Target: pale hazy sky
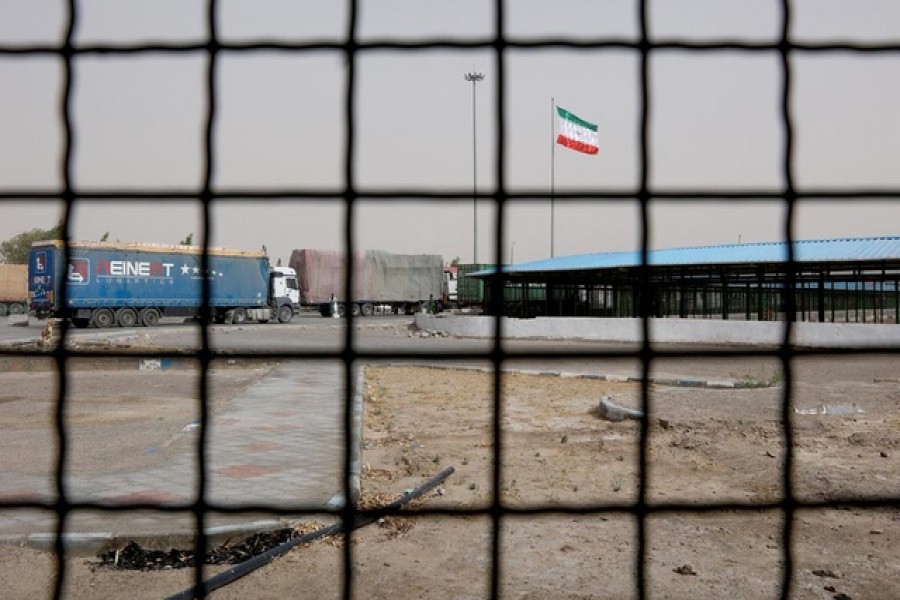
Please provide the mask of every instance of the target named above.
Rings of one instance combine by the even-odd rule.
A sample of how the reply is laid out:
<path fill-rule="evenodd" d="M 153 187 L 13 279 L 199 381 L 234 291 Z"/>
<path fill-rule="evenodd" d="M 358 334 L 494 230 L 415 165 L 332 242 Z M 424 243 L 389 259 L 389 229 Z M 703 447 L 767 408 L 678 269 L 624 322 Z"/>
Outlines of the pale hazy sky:
<path fill-rule="evenodd" d="M 496 62 L 494 53 L 481 49 L 359 53 L 356 86 L 356 185 L 360 188 L 470 190 L 473 182 L 472 88 L 462 74 L 474 69 L 487 75 L 477 88 L 478 189 L 488 193 L 496 184 Z M 778 53 L 699 53 L 659 50 L 651 56 L 651 187 L 662 189 L 781 189 L 780 64 Z M 215 125 L 215 188 L 337 188 L 342 185 L 345 81 L 344 57 L 337 51 L 221 53 L 218 58 L 218 118 Z M 198 188 L 201 179 L 206 54 L 197 54 L 81 55 L 74 60 L 75 186 L 86 188 Z M 626 50 L 527 49 L 506 52 L 506 182 L 510 190 L 550 192 L 551 100 L 599 126 L 601 152 L 594 157 L 555 147 L 555 189 L 625 190 L 638 185 L 639 53 Z M 900 188 L 900 54 L 797 53 L 793 57 L 796 185 L 811 188 Z M 60 186 L 62 65 L 57 58 L 0 56 L 0 188 L 54 190 Z M 265 245 L 273 258 L 287 259 L 292 248 L 340 248 L 344 211 L 340 202 L 253 202 L 214 205 L 215 245 L 252 251 Z M 433 253 L 470 262 L 473 254 L 473 201 L 423 201 L 415 203 L 361 202 L 357 215 L 356 246 L 406 253 Z M 782 240 L 783 207 L 779 202 L 651 203 L 652 247 Z M 205 0 L 81 0 L 76 43 L 193 42 L 204 37 Z M 772 0 L 656 0 L 648 3 L 650 33 L 657 39 L 772 41 L 779 35 L 779 2 Z M 222 40 L 343 41 L 347 4 L 338 0 L 219 0 L 218 30 Z M 486 0 L 360 0 L 359 34 L 364 39 L 420 39 L 435 35 L 463 40 L 492 35 L 493 3 Z M 638 34 L 636 3 L 625 0 L 507 0 L 505 17 L 509 36 L 613 37 L 633 41 Z M 147 203 L 81 203 L 75 211 L 73 239 L 95 239 L 108 232 L 112 240 L 176 243 L 191 232 L 200 241 L 199 204 L 180 201 Z M 895 0 L 794 0 L 792 34 L 800 41 L 866 41 L 899 43 L 900 3 Z M 556 202 L 556 255 L 635 249 L 640 241 L 636 202 Z M 795 237 L 808 238 L 900 234 L 900 199 L 878 202 L 804 202 L 798 206 Z M 64 1 L 0 0 L 0 45 L 59 42 L 62 33 Z M 549 203 L 509 203 L 504 261 L 535 261 L 550 256 Z M 57 203 L 0 201 L 0 241 L 32 228 L 50 228 L 61 214 Z M 479 261 L 493 262 L 495 206 L 482 201 L 478 215 Z"/>

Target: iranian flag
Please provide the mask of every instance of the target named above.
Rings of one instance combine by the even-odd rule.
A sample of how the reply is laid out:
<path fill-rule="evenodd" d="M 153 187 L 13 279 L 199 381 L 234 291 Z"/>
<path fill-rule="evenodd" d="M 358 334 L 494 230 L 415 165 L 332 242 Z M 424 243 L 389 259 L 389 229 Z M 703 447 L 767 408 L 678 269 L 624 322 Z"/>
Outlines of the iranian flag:
<path fill-rule="evenodd" d="M 588 154 L 597 154 L 599 150 L 599 143 L 598 126 L 582 119 L 567 110 L 557 106 L 556 108 L 558 120 L 557 136 L 556 143 L 580 152 Z"/>

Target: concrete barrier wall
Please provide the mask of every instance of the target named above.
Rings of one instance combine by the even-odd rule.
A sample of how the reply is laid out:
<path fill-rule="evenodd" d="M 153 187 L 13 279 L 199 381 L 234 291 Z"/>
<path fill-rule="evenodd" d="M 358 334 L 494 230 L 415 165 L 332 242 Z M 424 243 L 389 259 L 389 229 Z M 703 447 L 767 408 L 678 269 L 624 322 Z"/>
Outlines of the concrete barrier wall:
<path fill-rule="evenodd" d="M 779 322 L 733 321 L 703 319 L 649 319 L 651 341 L 662 343 L 700 343 L 750 345 L 778 345 L 782 340 L 784 324 Z M 501 321 L 505 338 L 576 339 L 621 342 L 641 342 L 641 319 L 587 318 L 551 318 L 517 319 L 504 317 Z M 817 323 L 799 322 L 794 324 L 792 343 L 802 347 L 860 348 L 878 346 L 900 346 L 900 325 L 893 324 Z M 460 337 L 488 337 L 493 335 L 495 326 L 493 317 L 462 315 L 426 315 L 416 314 L 414 323 L 421 329 L 441 331 Z"/>

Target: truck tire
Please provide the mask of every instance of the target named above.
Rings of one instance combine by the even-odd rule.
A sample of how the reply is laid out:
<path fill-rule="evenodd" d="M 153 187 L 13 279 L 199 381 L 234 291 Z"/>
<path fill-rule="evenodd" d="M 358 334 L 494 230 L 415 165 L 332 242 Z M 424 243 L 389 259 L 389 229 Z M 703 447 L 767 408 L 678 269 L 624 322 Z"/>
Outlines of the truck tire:
<path fill-rule="evenodd" d="M 351 303 L 350 307 L 351 313 L 352 316 L 357 317 L 355 316 L 360 316 L 361 311 L 360 306 L 358 303 Z"/>
<path fill-rule="evenodd" d="M 24 304 L 18 303 L 12 303 L 9 308 L 9 314 L 14 315 L 26 314 L 26 309 Z"/>
<path fill-rule="evenodd" d="M 115 317 L 111 309 L 104 308 L 93 310 L 92 320 L 95 327 L 103 329 L 111 327 L 115 324 Z"/>
<path fill-rule="evenodd" d="M 292 320 L 293 316 L 293 308 L 287 305 L 283 305 L 278 308 L 277 315 L 278 321 L 281 323 L 288 323 Z"/>
<path fill-rule="evenodd" d="M 6 304 L 4 304 L 0 303 L 0 317 L 7 316 L 9 310 Z"/>
<path fill-rule="evenodd" d="M 135 310 L 130 308 L 121 308 L 116 313 L 116 321 L 120 327 L 125 327 L 129 328 L 134 327 L 137 323 L 137 314 Z"/>
<path fill-rule="evenodd" d="M 246 323 L 247 319 L 247 312 L 245 308 L 239 307 L 232 310 L 231 322 L 232 324 L 239 325 Z"/>
<path fill-rule="evenodd" d="M 369 317 L 374 315 L 374 306 L 370 303 L 366 303 L 361 306 L 361 314 L 364 316 Z"/>
<path fill-rule="evenodd" d="M 158 310 L 154 308 L 146 308 L 141 310 L 139 317 L 142 324 L 147 327 L 153 327 L 158 325 L 160 318 L 160 314 Z"/>

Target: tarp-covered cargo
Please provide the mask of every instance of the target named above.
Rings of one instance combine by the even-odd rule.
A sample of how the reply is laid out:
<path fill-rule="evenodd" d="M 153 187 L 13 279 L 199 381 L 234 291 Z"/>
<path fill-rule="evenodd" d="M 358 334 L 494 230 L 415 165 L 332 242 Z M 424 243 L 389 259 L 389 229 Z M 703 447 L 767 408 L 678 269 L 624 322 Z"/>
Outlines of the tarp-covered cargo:
<path fill-rule="evenodd" d="M 416 255 L 394 254 L 378 250 L 356 251 L 353 258 L 352 302 L 394 303 L 427 301 L 430 297 L 441 298 L 443 267 L 441 255 Z M 292 252 L 289 265 L 297 271 L 300 290 L 301 304 L 310 305 L 329 302 L 333 296 L 339 302 L 347 301 L 344 297 L 347 266 L 347 257 L 343 252 L 314 249 L 297 249 Z"/>

